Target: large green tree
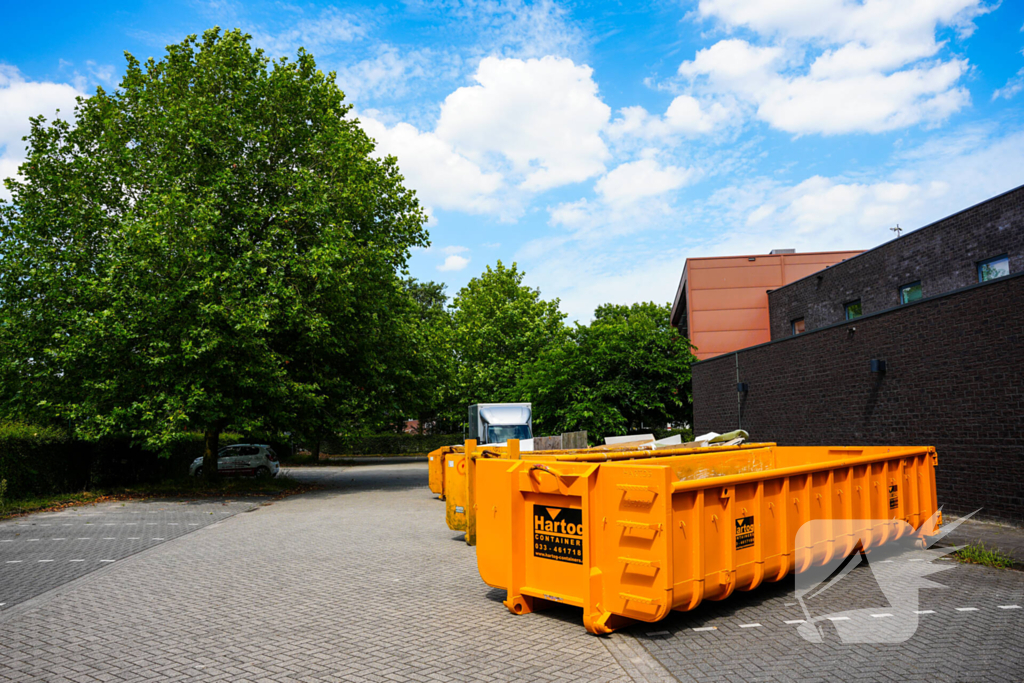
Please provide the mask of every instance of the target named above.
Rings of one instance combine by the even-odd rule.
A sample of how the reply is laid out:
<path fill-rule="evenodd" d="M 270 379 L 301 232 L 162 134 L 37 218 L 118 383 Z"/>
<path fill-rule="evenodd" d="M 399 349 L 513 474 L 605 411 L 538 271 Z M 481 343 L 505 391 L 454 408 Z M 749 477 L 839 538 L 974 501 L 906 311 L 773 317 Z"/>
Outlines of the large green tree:
<path fill-rule="evenodd" d="M 219 432 L 227 426 L 250 431 L 300 424 L 307 431 L 348 420 L 372 419 L 397 409 L 402 378 L 394 375 L 409 344 L 408 295 L 400 278 L 412 247 L 426 244 L 423 211 L 403 183 L 394 158 L 373 158 L 374 145 L 351 117 L 333 75 L 319 72 L 312 56 L 300 49 L 296 60 L 269 61 L 241 32 L 213 30 L 168 47 L 166 56 L 142 64 L 129 54 L 121 86 L 78 101 L 73 122 L 33 119 L 22 180 L 6 181 L 13 200 L 0 207 L 0 411 L 41 419 L 69 419 L 81 435 L 127 434 L 157 449 L 186 429 L 203 429 L 207 436 L 207 473 L 211 476 Z"/>
<path fill-rule="evenodd" d="M 537 432 L 558 433 L 585 429 L 592 440 L 608 435 L 618 435 L 641 429 L 664 428 L 667 424 L 692 423 L 692 398 L 690 392 L 690 364 L 696 361 L 690 342 L 669 324 L 670 306 L 639 302 L 631 306 L 607 305 L 599 306 L 590 325 L 576 325 L 562 342 L 545 348 L 521 376 L 518 394 L 532 401 Z"/>
<path fill-rule="evenodd" d="M 499 260 L 494 268 L 489 267 L 460 290 L 452 303 L 452 325 L 448 343 L 452 368 L 449 394 L 444 402 L 453 420 L 465 422 L 467 405 L 478 402 L 512 402 L 524 400 L 518 389 L 525 368 L 548 346 L 561 342 L 565 335 L 564 314 L 559 311 L 559 300 L 544 301 L 540 296 L 540 291 L 523 284 L 524 273 L 513 263 L 509 269 Z"/>

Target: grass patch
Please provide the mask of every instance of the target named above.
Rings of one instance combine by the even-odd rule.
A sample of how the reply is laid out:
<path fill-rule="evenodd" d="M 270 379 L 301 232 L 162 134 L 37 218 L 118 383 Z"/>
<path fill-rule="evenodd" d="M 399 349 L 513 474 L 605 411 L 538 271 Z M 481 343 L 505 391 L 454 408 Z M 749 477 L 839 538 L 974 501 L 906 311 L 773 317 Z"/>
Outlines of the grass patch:
<path fill-rule="evenodd" d="M 281 476 L 260 480 L 249 478 L 224 478 L 212 485 L 201 478 L 178 479 L 129 487 L 122 487 L 65 494 L 56 494 L 18 499 L 0 499 L 0 519 L 23 515 L 36 512 L 57 510 L 75 506 L 86 505 L 118 500 L 157 498 L 167 497 L 174 498 L 267 496 L 280 497 L 311 490 L 317 487 L 300 483 L 288 477 Z"/>
<path fill-rule="evenodd" d="M 1011 568 L 1014 564 L 1014 559 L 997 549 L 991 549 L 985 548 L 984 543 L 970 543 L 952 555 L 959 561 L 965 563 L 976 564 L 996 568 Z"/>

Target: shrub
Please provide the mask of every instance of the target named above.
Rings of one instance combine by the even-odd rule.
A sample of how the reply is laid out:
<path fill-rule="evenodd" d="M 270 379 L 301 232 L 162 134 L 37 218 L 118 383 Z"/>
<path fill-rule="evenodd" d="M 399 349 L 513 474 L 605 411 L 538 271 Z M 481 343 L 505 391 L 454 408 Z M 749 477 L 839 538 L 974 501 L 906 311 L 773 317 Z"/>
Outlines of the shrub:
<path fill-rule="evenodd" d="M 389 433 L 372 435 L 331 437 L 325 440 L 321 447 L 323 452 L 330 455 L 425 454 L 444 446 L 463 443 L 463 434 L 428 435 Z"/>
<path fill-rule="evenodd" d="M 8 498 L 15 498 L 32 494 L 81 489 L 88 483 L 90 462 L 83 454 L 80 445 L 72 443 L 63 429 L 8 422 L 0 424 L 0 479 L 7 481 L 6 492 Z"/>

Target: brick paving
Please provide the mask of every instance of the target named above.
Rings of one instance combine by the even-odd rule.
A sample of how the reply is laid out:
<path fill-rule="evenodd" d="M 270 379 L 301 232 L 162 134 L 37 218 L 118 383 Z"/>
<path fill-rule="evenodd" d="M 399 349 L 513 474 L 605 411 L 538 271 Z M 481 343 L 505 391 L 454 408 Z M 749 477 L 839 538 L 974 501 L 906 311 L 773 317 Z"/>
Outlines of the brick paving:
<path fill-rule="evenodd" d="M 102 503 L 0 521 L 0 611 L 7 610 L 24 601 L 116 561 L 258 506 L 265 498 L 241 499 L 163 500 Z"/>
<path fill-rule="evenodd" d="M 804 641 L 792 621 L 804 615 L 794 604 L 792 580 L 770 585 L 605 638 L 590 637 L 582 627 L 580 611 L 566 606 L 516 618 L 501 605 L 502 592 L 486 587 L 477 575 L 474 551 L 444 525 L 443 506 L 426 490 L 426 466 L 417 463 L 382 466 L 302 469 L 293 476 L 325 484 L 323 490 L 281 500 L 146 548 L 0 612 L 0 681 L 479 681 L 898 680 L 902 681 L 1023 680 L 1024 609 L 1001 609 L 1024 604 L 1024 573 L 958 565 L 929 578 L 950 588 L 922 590 L 920 626 L 913 638 L 895 645 L 843 645 L 827 625 L 823 644 Z M 846 579 L 843 609 L 883 605 L 868 568 L 858 568 Z"/>
<path fill-rule="evenodd" d="M 587 635 L 573 610 L 549 612 L 536 620 L 513 616 L 500 603 L 502 596 L 479 581 L 473 550 L 445 526 L 443 507 L 427 490 L 424 463 L 378 467 L 324 468 L 297 476 L 317 478 L 333 488 L 281 500 L 126 558 L 63 587 L 29 610 L 0 613 L 0 680 L 38 681 L 177 680 L 244 681 L 617 681 L 629 679 L 600 639 Z"/>

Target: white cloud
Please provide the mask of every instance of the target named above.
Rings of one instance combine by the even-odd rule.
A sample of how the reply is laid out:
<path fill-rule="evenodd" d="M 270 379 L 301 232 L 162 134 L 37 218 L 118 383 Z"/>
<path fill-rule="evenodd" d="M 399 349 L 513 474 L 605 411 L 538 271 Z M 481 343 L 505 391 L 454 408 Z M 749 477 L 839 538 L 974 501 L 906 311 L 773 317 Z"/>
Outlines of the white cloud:
<path fill-rule="evenodd" d="M 367 98 L 400 97 L 409 94 L 415 84 L 428 80 L 433 83 L 454 81 L 462 75 L 463 59 L 455 54 L 427 49 L 419 49 L 403 52 L 393 45 L 381 44 L 376 47 L 376 56 L 336 68 L 337 82 L 350 101 Z"/>
<path fill-rule="evenodd" d="M 437 270 L 444 272 L 453 271 L 459 271 L 465 268 L 469 264 L 470 259 L 457 255 L 453 254 L 446 257 L 445 261 L 441 265 L 437 266 Z"/>
<path fill-rule="evenodd" d="M 687 253 L 663 244 L 654 249 L 620 247 L 598 251 L 581 251 L 572 247 L 550 251 L 525 265 L 527 285 L 540 288 L 544 298 L 560 298 L 560 309 L 567 314 L 569 319 L 584 322 L 591 320 L 596 307 L 607 303 L 627 305 L 643 301 L 666 303 L 672 300 Z"/>
<path fill-rule="evenodd" d="M 730 102 L 715 101 L 709 100 L 701 101 L 689 95 L 679 95 L 671 102 L 663 116 L 653 115 L 641 106 L 626 107 L 619 111 L 619 117 L 612 122 L 608 128 L 608 136 L 614 140 L 633 137 L 648 141 L 666 139 L 679 135 L 690 136 L 710 134 L 727 126 L 736 115 L 735 106 Z"/>
<path fill-rule="evenodd" d="M 600 99 L 589 66 L 578 66 L 568 59 L 553 57 L 523 60 L 488 57 L 482 60 L 474 77 L 478 85 L 459 88 L 445 99 L 435 133 L 459 152 L 482 166 L 500 167 L 503 162 L 513 176 L 521 179 L 519 187 L 527 191 L 541 191 L 590 178 L 603 172 L 609 153 L 600 133 L 610 118 L 610 108 Z"/>
<path fill-rule="evenodd" d="M 65 119 L 72 118 L 77 97 L 86 95 L 83 91 L 65 83 L 27 81 L 15 66 L 0 64 L 0 179 L 16 176 L 18 166 L 24 161 L 25 143 L 20 139 L 28 135 L 31 129 L 29 117 L 43 115 L 49 120 L 59 117 Z M 7 190 L 0 183 L 0 197 L 8 198 Z"/>
<path fill-rule="evenodd" d="M 460 254 L 469 251 L 468 247 L 452 245 L 454 246 L 449 246 L 442 249 L 442 252 L 447 255 Z"/>
<path fill-rule="evenodd" d="M 992 101 L 1001 98 L 1009 100 L 1024 90 L 1024 67 L 1017 72 L 1015 76 L 1011 77 L 1003 87 L 995 90 L 992 96 Z"/>
<path fill-rule="evenodd" d="M 906 230 L 917 228 L 1022 184 L 1024 176 L 1019 160 L 1024 157 L 1024 132 L 999 136 L 972 129 L 934 140 L 901 156 L 899 170 L 886 178 L 864 181 L 814 176 L 787 188 L 767 181 L 748 188 L 725 188 L 708 199 L 706 211 L 719 224 L 738 226 L 714 242 L 709 249 L 715 253 L 747 253 L 770 249 L 783 243 L 801 250 L 867 249 L 894 237 L 889 229 L 897 224 Z"/>
<path fill-rule="evenodd" d="M 451 144 L 430 132 L 421 132 L 408 123 L 399 123 L 390 128 L 373 117 L 364 115 L 359 117 L 360 125 L 377 143 L 377 155 L 390 154 L 396 156 L 407 187 L 414 189 L 426 205 L 475 213 L 498 211 L 499 203 L 494 195 L 503 185 L 501 174 L 482 171 L 477 164 L 454 151 Z"/>
<path fill-rule="evenodd" d="M 783 39 L 826 40 L 836 43 L 857 42 L 876 44 L 888 41 L 925 45 L 934 44 L 934 28 L 936 24 L 953 26 L 966 36 L 973 31 L 972 18 L 990 11 L 978 0 L 865 0 L 861 2 L 846 0 L 775 0 L 771 2 L 756 0 L 700 0 L 698 11 L 701 16 L 718 19 L 729 27 L 745 27 L 764 35 Z"/>
<path fill-rule="evenodd" d="M 939 26 L 954 27 L 962 38 L 974 30 L 973 18 L 990 10 L 978 0 L 780 0 L 768 3 L 751 0 L 700 0 L 698 15 L 719 21 L 727 30 L 749 29 L 771 44 L 764 47 L 736 37 L 722 40 L 679 65 L 679 72 L 696 92 L 719 97 L 729 93 L 748 105 L 758 118 L 779 129 L 796 134 L 821 133 L 882 132 L 921 123 L 939 123 L 969 104 L 969 92 L 957 83 L 969 68 L 967 60 L 937 58 L 944 44 L 935 39 Z"/>
<path fill-rule="evenodd" d="M 558 297 L 571 319 L 589 320 L 595 307 L 605 302 L 666 301 L 674 295 L 686 257 L 766 252 L 775 247 L 794 247 L 800 251 L 869 249 L 894 237 L 890 229 L 898 223 L 904 230 L 916 229 L 1024 183 L 1020 159 L 1024 157 L 1024 131 L 1001 135 L 990 127 L 976 126 L 931 140 L 894 158 L 897 170 L 868 179 L 814 176 L 790 185 L 767 178 L 755 178 L 714 192 L 709 198 L 674 207 L 655 203 L 653 210 L 664 211 L 656 217 L 643 201 L 644 212 L 633 213 L 608 211 L 599 203 L 582 200 L 550 209 L 551 223 L 571 229 L 571 234 L 542 238 L 526 245 L 516 254 L 532 286 L 540 286 L 545 297 Z M 630 227 L 636 220 L 648 220 L 642 234 Z M 586 228 L 593 223 L 600 226 L 599 234 Z"/>
<path fill-rule="evenodd" d="M 697 176 L 697 172 L 693 169 L 670 166 L 661 166 L 654 158 L 645 158 L 639 160 L 622 164 L 617 167 L 601 178 L 595 184 L 595 190 L 601 200 L 609 204 L 619 206 L 633 203 L 639 200 L 657 196 L 681 188 Z"/>
<path fill-rule="evenodd" d="M 572 21 L 569 12 L 560 4 L 551 0 L 528 2 L 524 0 L 404 0 L 404 4 L 418 13 L 439 15 L 453 26 L 470 35 L 482 54 L 524 58 L 549 56 L 576 56 L 583 50 L 584 34 Z"/>
<path fill-rule="evenodd" d="M 271 57 L 296 54 L 298 48 L 303 47 L 317 57 L 332 54 L 340 44 L 349 43 L 363 38 L 368 35 L 370 27 L 366 21 L 356 15 L 343 12 L 334 7 L 327 7 L 314 17 L 302 16 L 286 28 L 275 31 L 271 29 L 263 28 L 251 31 L 254 43 L 268 52 Z"/>

